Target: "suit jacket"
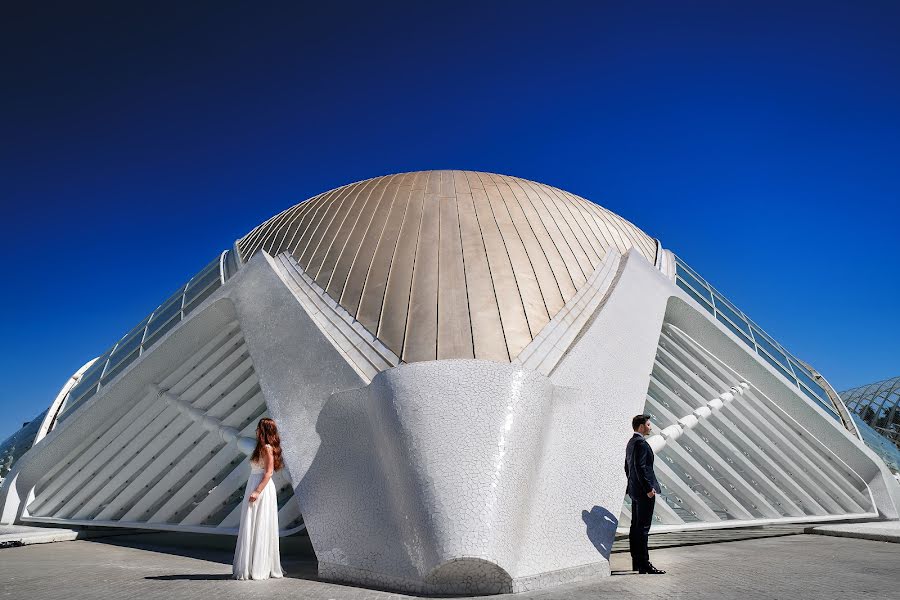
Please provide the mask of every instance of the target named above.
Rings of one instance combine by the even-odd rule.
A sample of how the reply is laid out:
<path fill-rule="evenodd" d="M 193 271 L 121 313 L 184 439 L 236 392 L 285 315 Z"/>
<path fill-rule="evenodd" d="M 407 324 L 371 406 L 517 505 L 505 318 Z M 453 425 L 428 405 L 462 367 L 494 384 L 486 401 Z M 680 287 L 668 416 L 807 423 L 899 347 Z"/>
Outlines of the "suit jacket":
<path fill-rule="evenodd" d="M 661 493 L 660 488 L 653 469 L 654 459 L 654 453 L 648 442 L 639 434 L 635 433 L 626 446 L 625 471 L 628 480 L 627 493 L 632 498 L 645 498 L 651 489 L 657 493 Z"/>

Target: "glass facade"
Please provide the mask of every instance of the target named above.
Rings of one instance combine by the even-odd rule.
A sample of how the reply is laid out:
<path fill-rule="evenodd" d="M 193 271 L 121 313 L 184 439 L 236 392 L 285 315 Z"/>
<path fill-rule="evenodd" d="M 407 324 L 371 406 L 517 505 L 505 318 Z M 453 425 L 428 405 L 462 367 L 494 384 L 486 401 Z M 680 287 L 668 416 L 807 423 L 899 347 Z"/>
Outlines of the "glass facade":
<path fill-rule="evenodd" d="M 816 382 L 813 374 L 795 357 L 787 351 L 770 336 L 682 260 L 675 255 L 676 267 L 676 284 L 733 333 L 746 345 L 797 387 L 804 394 L 827 412 L 833 418 L 841 422 L 840 413 L 833 404 L 824 388 Z"/>
<path fill-rule="evenodd" d="M 233 261 L 229 251 L 211 262 L 97 359 L 68 394 L 57 417 L 57 421 L 63 420 L 112 380 L 127 367 L 146 352 L 170 330 L 180 322 L 216 290 L 234 271 L 228 267 Z"/>
<path fill-rule="evenodd" d="M 0 443 L 0 482 L 6 477 L 16 460 L 22 456 L 32 445 L 47 411 L 45 410 L 30 421 L 23 424 L 22 428 Z"/>
<path fill-rule="evenodd" d="M 900 447 L 866 423 L 862 419 L 859 415 L 853 414 L 852 416 L 861 434 L 863 440 L 875 453 L 879 455 L 893 473 L 900 473 Z"/>
<path fill-rule="evenodd" d="M 900 448 L 900 400 L 900 377 L 893 378 L 844 391 L 840 394 L 846 406 L 858 421 L 864 423 L 868 432 L 860 428 L 865 440 L 879 455 L 886 442 L 896 450 Z M 897 456 L 889 454 L 886 460 L 891 467 L 891 462 L 900 459 L 900 451 Z M 865 438 L 867 432 L 872 440 Z"/>

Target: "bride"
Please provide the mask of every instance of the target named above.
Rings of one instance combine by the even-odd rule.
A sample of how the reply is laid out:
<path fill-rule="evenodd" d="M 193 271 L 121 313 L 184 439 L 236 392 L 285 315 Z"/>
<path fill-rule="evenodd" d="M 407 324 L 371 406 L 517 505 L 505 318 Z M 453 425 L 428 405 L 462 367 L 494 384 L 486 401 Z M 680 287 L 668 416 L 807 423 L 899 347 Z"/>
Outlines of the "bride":
<path fill-rule="evenodd" d="M 233 564 L 233 577 L 238 580 L 277 578 L 283 577 L 279 554 L 278 511 L 275 486 L 271 479 L 274 472 L 283 466 L 279 435 L 274 419 L 264 418 L 259 420 L 256 431 L 256 447 L 250 459 L 251 470 L 241 507 L 241 515 L 239 531 Z"/>

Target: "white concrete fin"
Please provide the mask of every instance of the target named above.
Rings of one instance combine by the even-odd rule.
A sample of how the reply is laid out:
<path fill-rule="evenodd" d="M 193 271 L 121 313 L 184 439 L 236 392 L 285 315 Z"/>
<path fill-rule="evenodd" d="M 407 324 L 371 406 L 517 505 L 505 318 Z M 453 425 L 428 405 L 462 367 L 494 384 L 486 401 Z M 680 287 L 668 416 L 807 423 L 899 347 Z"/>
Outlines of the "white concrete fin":
<path fill-rule="evenodd" d="M 619 252 L 610 248 L 603 260 L 576 293 L 512 362 L 545 375 L 550 374 L 581 331 L 597 311 L 609 290 L 623 256 Z"/>
<path fill-rule="evenodd" d="M 357 321 L 342 307 L 336 302 L 311 278 L 305 273 L 291 253 L 283 252 L 276 256 L 274 261 L 277 271 L 304 309 L 341 354 L 368 383 L 380 371 L 399 365 L 400 359 Z"/>

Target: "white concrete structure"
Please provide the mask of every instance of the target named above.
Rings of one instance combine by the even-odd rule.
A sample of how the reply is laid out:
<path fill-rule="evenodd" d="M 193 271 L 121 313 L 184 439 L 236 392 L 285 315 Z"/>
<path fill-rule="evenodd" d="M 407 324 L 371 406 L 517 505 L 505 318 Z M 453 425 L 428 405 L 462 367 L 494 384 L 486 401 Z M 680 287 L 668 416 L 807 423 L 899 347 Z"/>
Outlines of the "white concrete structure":
<path fill-rule="evenodd" d="M 622 218 L 562 190 L 511 177 L 459 171 L 435 171 L 382 177 L 339 188 L 294 206 L 251 231 L 97 360 L 74 375 L 46 418 L 53 429 L 16 463 L 0 491 L 3 522 L 79 524 L 233 533 L 248 467 L 245 456 L 257 418 L 270 414 L 281 429 L 286 468 L 280 486 L 280 521 L 285 534 L 306 528 L 325 578 L 424 593 L 491 593 L 531 589 L 609 572 L 609 553 L 616 528 L 628 525 L 623 462 L 631 415 L 649 411 L 654 418 L 663 501 L 657 503 L 655 530 L 847 519 L 898 519 L 900 487 L 879 459 L 864 445 L 824 379 L 787 352 L 673 254 Z"/>

